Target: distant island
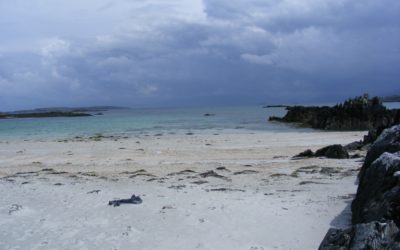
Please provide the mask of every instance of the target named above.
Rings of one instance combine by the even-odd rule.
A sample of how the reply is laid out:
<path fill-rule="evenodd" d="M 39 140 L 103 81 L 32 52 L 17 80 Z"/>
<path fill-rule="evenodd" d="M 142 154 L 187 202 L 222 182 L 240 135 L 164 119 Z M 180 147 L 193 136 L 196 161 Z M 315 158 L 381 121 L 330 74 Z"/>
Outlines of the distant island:
<path fill-rule="evenodd" d="M 40 112 L 38 113 L 16 113 L 10 114 L 4 113 L 0 113 L 0 119 L 4 119 L 23 118 L 39 118 L 58 117 L 77 117 L 88 116 L 92 116 L 91 114 L 76 112 Z"/>
<path fill-rule="evenodd" d="M 390 95 L 392 96 L 380 97 L 380 100 L 383 102 L 400 102 L 400 95 Z"/>
<path fill-rule="evenodd" d="M 79 107 L 75 108 L 65 107 L 41 108 L 29 110 L 22 110 L 10 112 L 0 112 L 0 119 L 26 118 L 39 118 L 60 117 L 78 117 L 93 116 L 93 114 L 89 114 L 92 112 L 100 112 L 109 110 L 122 109 L 127 109 L 122 107 L 106 106 L 96 106 L 92 107 Z M 94 115 L 102 115 L 102 113 L 95 113 Z"/>
<path fill-rule="evenodd" d="M 58 107 L 38 108 L 30 110 L 21 110 L 10 112 L 4 112 L 7 113 L 15 114 L 24 113 L 35 113 L 56 112 L 100 112 L 110 110 L 125 109 L 129 109 L 124 107 L 110 106 L 91 106 L 87 107 Z"/>
<path fill-rule="evenodd" d="M 286 108 L 290 106 L 287 105 L 267 105 L 263 106 L 263 108 Z"/>

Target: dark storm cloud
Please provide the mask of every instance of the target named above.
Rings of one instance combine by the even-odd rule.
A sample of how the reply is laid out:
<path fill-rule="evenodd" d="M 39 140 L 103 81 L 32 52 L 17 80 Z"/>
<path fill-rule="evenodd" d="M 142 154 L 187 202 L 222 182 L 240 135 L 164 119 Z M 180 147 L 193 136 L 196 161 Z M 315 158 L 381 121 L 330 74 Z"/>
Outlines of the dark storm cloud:
<path fill-rule="evenodd" d="M 138 106 L 234 104 L 232 103 L 332 101 L 368 91 L 374 94 L 390 94 L 399 85 L 400 41 L 400 3 L 394 0 L 336 1 L 309 0 L 303 1 L 256 0 L 242 1 L 177 0 L 165 2 L 160 0 L 136 1 L 101 1 L 87 0 L 79 4 L 66 1 L 28 1 L 17 0 L 13 2 L 0 2 L 0 24 L 8 26 L 1 35 L 0 45 L 0 109 L 9 109 L 43 106 L 106 104 Z"/>

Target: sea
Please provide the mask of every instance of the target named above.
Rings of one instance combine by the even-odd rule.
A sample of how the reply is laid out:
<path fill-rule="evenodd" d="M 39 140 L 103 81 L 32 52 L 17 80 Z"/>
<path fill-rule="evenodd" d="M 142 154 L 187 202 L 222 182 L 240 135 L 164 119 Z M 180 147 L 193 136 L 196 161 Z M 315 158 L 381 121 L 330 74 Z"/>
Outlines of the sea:
<path fill-rule="evenodd" d="M 177 108 L 169 108 L 113 109 L 106 111 L 101 111 L 102 115 L 96 115 L 84 117 L 29 118 L 13 119 L 0 119 L 0 140 L 15 139 L 33 139 L 66 138 L 92 136 L 100 134 L 106 136 L 112 135 L 123 136 L 150 135 L 193 134 L 216 133 L 250 133 L 260 131 L 285 132 L 289 131 L 306 132 L 312 129 L 294 127 L 287 124 L 272 122 L 267 121 L 270 116 L 283 116 L 287 113 L 285 107 L 264 108 L 260 105 L 243 106 L 207 107 Z M 400 108 L 400 103 L 386 103 L 387 108 Z"/>

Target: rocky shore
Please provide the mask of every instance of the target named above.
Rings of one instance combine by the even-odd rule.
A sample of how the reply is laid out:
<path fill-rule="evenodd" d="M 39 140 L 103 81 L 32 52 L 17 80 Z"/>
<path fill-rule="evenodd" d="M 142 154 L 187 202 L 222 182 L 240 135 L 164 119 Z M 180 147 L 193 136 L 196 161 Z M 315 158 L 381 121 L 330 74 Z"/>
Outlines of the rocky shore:
<path fill-rule="evenodd" d="M 359 184 L 357 192 L 351 206 L 352 214 L 352 227 L 345 229 L 339 229 L 331 228 L 326 235 L 319 248 L 320 250 L 347 249 L 355 250 L 368 249 L 400 249 L 400 181 L 400 125 L 397 125 L 383 131 L 377 140 L 371 145 L 359 174 Z"/>
<path fill-rule="evenodd" d="M 358 175 L 358 188 L 354 199 L 351 204 L 351 227 L 345 228 L 330 228 L 320 245 L 319 250 L 334 250 L 389 249 L 400 249 L 400 140 L 400 109 L 388 110 L 377 96 L 371 99 L 365 95 L 345 101 L 332 107 L 310 107 L 296 106 L 287 108 L 288 112 L 284 117 L 270 117 L 269 120 L 296 124 L 302 127 L 308 127 L 317 129 L 346 131 L 359 130 L 369 130 L 368 134 L 362 140 L 351 143 L 345 146 L 337 145 L 332 145 L 314 151 L 307 149 L 293 158 L 303 158 L 324 157 L 336 159 L 358 158 L 358 154 L 350 155 L 349 152 L 362 149 L 367 151 L 366 157 Z"/>
<path fill-rule="evenodd" d="M 400 122 L 400 109 L 391 110 L 387 109 L 382 103 L 378 97 L 370 98 L 366 95 L 357 97 L 331 107 L 309 107 L 299 106 L 287 107 L 288 113 L 283 117 L 270 117 L 269 120 L 274 121 L 290 123 L 295 123 L 302 127 L 308 127 L 316 129 L 331 130 L 373 130 L 376 137 L 384 129 L 392 126 Z"/>

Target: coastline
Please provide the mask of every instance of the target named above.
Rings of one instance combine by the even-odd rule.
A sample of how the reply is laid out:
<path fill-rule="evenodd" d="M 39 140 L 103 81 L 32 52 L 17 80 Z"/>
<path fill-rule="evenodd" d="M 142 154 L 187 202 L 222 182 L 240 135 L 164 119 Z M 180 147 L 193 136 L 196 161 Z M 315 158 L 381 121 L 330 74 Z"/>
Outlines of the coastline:
<path fill-rule="evenodd" d="M 60 142 L 54 140 L 34 141 L 2 141 L 0 161 L 1 209 L 0 238 L 7 239 L 0 244 L 0 248 L 9 248 L 15 246 L 28 246 L 32 249 L 38 248 L 51 249 L 55 247 L 68 248 L 96 248 L 179 249 L 316 249 L 328 229 L 333 226 L 344 227 L 350 224 L 348 205 L 356 191 L 355 183 L 357 171 L 361 165 L 360 159 L 335 160 L 322 158 L 291 160 L 292 156 L 306 149 L 315 149 L 332 144 L 346 144 L 361 138 L 367 132 L 266 132 L 239 133 L 223 133 L 216 135 L 181 135 L 141 136 L 125 138 L 106 138 L 100 141 L 89 140 Z M 117 198 L 128 198 L 133 194 L 140 195 L 144 203 L 139 205 L 124 205 L 116 208 L 107 206 L 108 201 Z M 22 208 L 9 215 L 10 207 L 15 203 Z M 205 173 L 212 170 L 219 176 L 200 177 Z"/>

